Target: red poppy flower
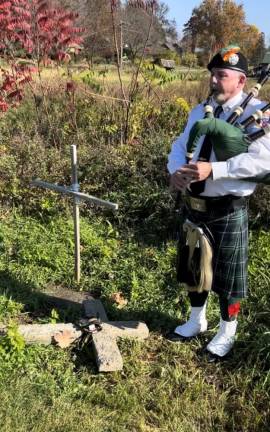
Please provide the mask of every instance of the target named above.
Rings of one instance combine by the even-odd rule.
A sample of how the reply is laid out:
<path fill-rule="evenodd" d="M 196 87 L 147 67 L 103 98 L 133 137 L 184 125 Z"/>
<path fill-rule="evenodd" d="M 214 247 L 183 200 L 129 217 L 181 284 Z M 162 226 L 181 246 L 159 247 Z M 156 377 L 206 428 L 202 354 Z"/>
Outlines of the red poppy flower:
<path fill-rule="evenodd" d="M 240 302 L 239 302 L 229 305 L 228 309 L 228 313 L 230 318 L 234 316 L 237 316 L 240 310 Z"/>

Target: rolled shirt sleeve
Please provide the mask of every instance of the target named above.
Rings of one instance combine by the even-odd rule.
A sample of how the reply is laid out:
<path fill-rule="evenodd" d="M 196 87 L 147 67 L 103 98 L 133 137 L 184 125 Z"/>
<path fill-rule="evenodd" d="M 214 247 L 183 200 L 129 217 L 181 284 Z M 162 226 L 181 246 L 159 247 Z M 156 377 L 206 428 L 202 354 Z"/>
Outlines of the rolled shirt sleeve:
<path fill-rule="evenodd" d="M 182 134 L 173 142 L 170 154 L 168 156 L 168 162 L 167 167 L 170 174 L 172 174 L 182 166 L 186 163 L 186 146 L 189 136 L 190 131 L 195 122 L 203 117 L 204 113 L 203 112 L 203 106 L 204 105 L 200 104 L 192 110 L 189 116 L 187 124 Z"/>

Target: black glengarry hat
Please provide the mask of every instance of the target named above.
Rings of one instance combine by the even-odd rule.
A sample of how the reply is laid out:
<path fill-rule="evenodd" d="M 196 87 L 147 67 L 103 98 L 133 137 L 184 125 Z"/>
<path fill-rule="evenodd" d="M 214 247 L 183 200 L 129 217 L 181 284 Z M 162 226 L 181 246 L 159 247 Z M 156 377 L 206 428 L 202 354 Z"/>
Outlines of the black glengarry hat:
<path fill-rule="evenodd" d="M 234 45 L 230 45 L 220 50 L 216 55 L 215 55 L 207 66 L 208 70 L 212 71 L 212 68 L 223 68 L 230 69 L 242 72 L 247 76 L 248 70 L 248 63 L 246 57 L 240 52 L 240 48 Z"/>

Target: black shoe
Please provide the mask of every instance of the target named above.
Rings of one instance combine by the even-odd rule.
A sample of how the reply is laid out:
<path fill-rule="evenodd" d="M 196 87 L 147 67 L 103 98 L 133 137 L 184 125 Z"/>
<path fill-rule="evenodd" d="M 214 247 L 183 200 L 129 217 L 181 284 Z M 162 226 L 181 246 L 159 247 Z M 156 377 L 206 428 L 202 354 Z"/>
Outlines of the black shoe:
<path fill-rule="evenodd" d="M 203 352 L 206 359 L 207 363 L 218 363 L 226 361 L 233 356 L 231 350 L 229 353 L 222 357 L 216 354 L 211 353 L 211 352 L 206 349 L 205 348 L 204 352 Z"/>
<path fill-rule="evenodd" d="M 207 363 L 217 363 L 221 361 L 222 361 L 223 358 L 219 356 L 208 351 L 206 351 L 205 354 Z"/>
<path fill-rule="evenodd" d="M 178 334 L 174 332 L 172 332 L 165 335 L 166 340 L 170 342 L 177 343 L 181 343 L 189 341 L 192 338 L 188 337 L 185 337 Z"/>

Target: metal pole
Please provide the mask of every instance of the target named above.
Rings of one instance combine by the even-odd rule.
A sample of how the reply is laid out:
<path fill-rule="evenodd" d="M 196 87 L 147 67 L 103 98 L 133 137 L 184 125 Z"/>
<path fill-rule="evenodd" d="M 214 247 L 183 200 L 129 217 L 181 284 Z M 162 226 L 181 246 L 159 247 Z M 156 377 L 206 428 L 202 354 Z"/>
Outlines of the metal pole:
<path fill-rule="evenodd" d="M 79 210 L 79 202 L 80 202 L 79 198 L 75 196 L 73 199 L 73 208 L 74 230 L 75 252 L 75 279 L 78 284 L 80 280 L 80 233 Z M 77 173 L 77 151 L 75 145 L 71 145 L 71 156 L 72 178 L 72 188 L 75 192 L 79 192 L 79 187 Z"/>

